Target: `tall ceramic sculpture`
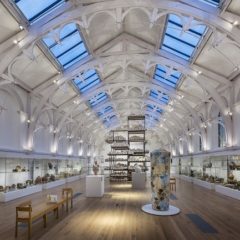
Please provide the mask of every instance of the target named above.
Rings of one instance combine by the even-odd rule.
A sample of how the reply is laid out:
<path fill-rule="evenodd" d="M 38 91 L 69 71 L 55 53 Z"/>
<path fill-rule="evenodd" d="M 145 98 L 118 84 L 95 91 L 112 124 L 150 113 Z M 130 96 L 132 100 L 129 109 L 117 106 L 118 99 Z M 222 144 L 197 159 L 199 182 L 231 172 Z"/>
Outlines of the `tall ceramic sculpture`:
<path fill-rule="evenodd" d="M 161 211 L 168 211 L 169 209 L 169 202 L 170 188 L 169 184 L 170 174 L 170 153 L 164 150 L 156 150 L 151 153 L 151 179 L 152 197 L 151 201 L 152 203 L 152 207 L 154 210 Z"/>

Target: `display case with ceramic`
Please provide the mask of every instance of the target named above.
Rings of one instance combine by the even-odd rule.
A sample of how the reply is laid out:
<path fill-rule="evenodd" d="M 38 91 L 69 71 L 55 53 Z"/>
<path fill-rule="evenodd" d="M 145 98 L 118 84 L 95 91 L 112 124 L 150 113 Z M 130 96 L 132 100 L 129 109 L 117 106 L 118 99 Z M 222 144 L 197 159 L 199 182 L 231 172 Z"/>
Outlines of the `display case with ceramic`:
<path fill-rule="evenodd" d="M 27 188 L 29 186 L 33 185 L 33 161 L 32 159 L 10 158 L 1 158 L 0 161 L 0 192 L 6 192 L 13 191 L 19 189 Z"/>

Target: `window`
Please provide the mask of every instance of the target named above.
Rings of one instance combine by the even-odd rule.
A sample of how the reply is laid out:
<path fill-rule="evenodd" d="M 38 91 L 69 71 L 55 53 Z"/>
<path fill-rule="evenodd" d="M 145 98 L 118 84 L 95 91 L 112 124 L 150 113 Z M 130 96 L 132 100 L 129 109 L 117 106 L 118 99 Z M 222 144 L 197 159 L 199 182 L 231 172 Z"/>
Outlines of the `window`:
<path fill-rule="evenodd" d="M 51 11 L 65 2 L 64 0 L 20 0 L 14 0 L 15 3 L 17 7 L 23 14 L 30 23 L 32 23 L 37 20 L 38 20 L 45 15 L 50 13 Z"/>
<path fill-rule="evenodd" d="M 97 113 L 97 114 L 99 117 L 102 116 L 107 113 L 111 112 L 113 109 L 111 106 L 108 106 L 106 107 Z"/>
<path fill-rule="evenodd" d="M 99 84 L 101 81 L 95 69 L 90 69 L 92 70 L 89 70 L 76 77 L 73 81 L 74 83 L 77 87 L 81 93 L 85 93 L 84 92 Z"/>
<path fill-rule="evenodd" d="M 157 64 L 155 70 L 154 76 L 153 78 L 158 81 L 167 85 L 168 86 L 175 88 L 176 88 L 177 84 L 179 81 L 181 77 L 181 73 L 176 71 L 175 71 L 169 75 L 167 75 L 167 73 L 165 69 L 166 68 L 162 66 L 158 64 Z"/>
<path fill-rule="evenodd" d="M 218 128 L 218 147 L 221 148 L 225 147 L 226 145 L 226 140 L 225 129 L 223 125 L 222 118 L 221 120 L 221 115 L 219 112 L 219 121 L 217 126 Z"/>
<path fill-rule="evenodd" d="M 185 32 L 183 31 L 183 27 L 181 19 L 177 15 L 171 14 L 169 14 L 167 20 L 166 27 L 163 40 L 161 47 L 161 49 L 165 50 L 177 56 L 189 61 L 200 42 L 207 28 L 205 25 L 196 25 L 199 24 L 201 23 L 193 19 L 192 25 L 194 26 L 189 29 L 189 30 Z M 187 23 L 188 17 L 183 17 L 183 21 Z"/>
<path fill-rule="evenodd" d="M 156 100 L 161 103 L 167 104 L 169 101 L 169 97 L 168 95 L 157 90 L 152 89 L 150 92 L 150 97 L 154 98 Z"/>
<path fill-rule="evenodd" d="M 221 0 L 198 0 L 205 3 L 214 7 L 219 7 L 220 1 Z"/>
<path fill-rule="evenodd" d="M 199 136 L 199 151 L 202 151 L 202 138 L 203 137 Z"/>
<path fill-rule="evenodd" d="M 71 23 L 69 24 L 68 24 L 61 30 L 60 35 L 60 43 L 58 43 L 52 38 L 47 37 L 43 38 L 43 41 L 45 45 L 50 51 L 54 57 L 63 68 L 65 69 L 71 66 L 75 63 L 89 55 L 85 45 L 81 38 L 81 37 L 76 24 L 75 23 Z"/>
<path fill-rule="evenodd" d="M 111 115 L 111 116 L 106 118 L 103 120 L 103 124 L 107 127 L 109 127 L 113 122 L 117 120 L 117 119 L 116 115 Z"/>
<path fill-rule="evenodd" d="M 96 106 L 100 103 L 107 99 L 108 97 L 106 93 L 104 92 L 102 92 L 100 93 L 89 100 L 89 104 L 90 102 L 91 107 L 95 107 Z"/>
<path fill-rule="evenodd" d="M 158 113 L 161 114 L 163 112 L 162 109 L 161 109 L 158 107 L 154 105 L 150 104 L 147 105 L 147 110 L 148 110 L 154 113 Z"/>

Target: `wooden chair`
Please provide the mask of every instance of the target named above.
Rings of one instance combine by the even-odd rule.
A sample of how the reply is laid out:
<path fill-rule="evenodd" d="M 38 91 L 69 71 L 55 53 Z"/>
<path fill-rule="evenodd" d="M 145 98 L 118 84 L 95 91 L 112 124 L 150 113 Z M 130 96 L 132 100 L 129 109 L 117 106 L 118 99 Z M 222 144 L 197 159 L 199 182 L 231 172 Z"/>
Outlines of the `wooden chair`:
<path fill-rule="evenodd" d="M 173 190 L 176 191 L 176 178 L 172 177 L 171 179 L 170 177 L 170 190 L 173 191 Z"/>
<path fill-rule="evenodd" d="M 71 208 L 73 208 L 73 189 L 71 188 L 63 188 L 62 191 L 62 195 L 63 199 L 66 199 L 66 210 L 68 213 L 69 199 L 71 203 Z"/>
<path fill-rule="evenodd" d="M 32 238 L 31 237 L 32 231 L 32 222 L 36 219 L 42 217 L 43 217 L 44 227 L 45 228 L 46 226 L 47 216 L 45 211 L 38 212 L 34 213 L 32 213 L 32 205 L 31 201 L 27 201 L 21 204 L 16 207 L 16 218 L 15 233 L 15 237 L 19 236 L 18 235 L 18 223 L 27 223 L 28 225 L 28 239 Z"/>

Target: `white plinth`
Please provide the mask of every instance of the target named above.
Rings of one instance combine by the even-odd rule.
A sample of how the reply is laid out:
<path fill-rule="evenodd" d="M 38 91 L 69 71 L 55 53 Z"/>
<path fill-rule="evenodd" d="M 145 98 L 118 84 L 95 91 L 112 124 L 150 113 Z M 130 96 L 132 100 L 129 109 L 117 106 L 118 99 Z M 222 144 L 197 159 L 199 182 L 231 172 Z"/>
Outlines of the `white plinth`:
<path fill-rule="evenodd" d="M 42 184 L 43 185 L 43 189 L 50 189 L 58 186 L 63 185 L 67 182 L 66 181 L 65 179 L 61 179 L 59 180 L 58 180 Z"/>
<path fill-rule="evenodd" d="M 215 191 L 229 197 L 234 198 L 240 200 L 240 191 L 238 190 L 233 189 L 219 185 L 215 185 Z"/>
<path fill-rule="evenodd" d="M 79 180 L 80 179 L 80 175 L 76 175 L 78 176 L 74 176 L 66 178 L 66 182 L 68 183 Z"/>
<path fill-rule="evenodd" d="M 169 210 L 167 211 L 159 211 L 152 209 L 152 204 L 147 204 L 143 206 L 142 207 L 142 211 L 143 211 L 150 214 L 160 216 L 165 216 L 178 215 L 176 214 L 180 213 L 180 209 L 171 205 L 169 205 Z"/>
<path fill-rule="evenodd" d="M 31 186 L 23 189 L 19 189 L 17 190 L 11 191 L 4 193 L 5 192 L 0 192 L 0 202 L 6 202 L 22 197 L 30 195 L 34 193 L 36 193 L 42 191 L 42 185 L 34 185 L 36 186 Z"/>
<path fill-rule="evenodd" d="M 86 176 L 86 197 L 102 197 L 104 193 L 104 175 L 90 175 Z"/>
<path fill-rule="evenodd" d="M 142 172 L 144 173 L 137 173 L 133 172 L 132 175 L 132 187 L 135 189 L 144 189 L 146 185 L 146 173 Z"/>
<path fill-rule="evenodd" d="M 211 190 L 215 189 L 215 184 L 214 183 L 206 182 L 208 181 L 203 181 L 199 179 L 194 178 L 193 181 L 193 183 L 197 185 Z"/>

